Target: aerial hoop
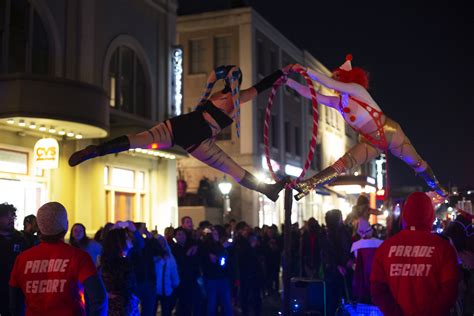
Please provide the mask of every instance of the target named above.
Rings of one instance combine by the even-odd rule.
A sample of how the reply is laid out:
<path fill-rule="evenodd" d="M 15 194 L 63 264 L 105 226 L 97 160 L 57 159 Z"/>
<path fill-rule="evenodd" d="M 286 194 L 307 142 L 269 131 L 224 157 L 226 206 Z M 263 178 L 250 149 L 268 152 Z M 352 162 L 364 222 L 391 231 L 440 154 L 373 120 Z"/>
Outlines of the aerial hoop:
<path fill-rule="evenodd" d="M 303 76 L 310 91 L 313 114 L 313 124 L 312 135 L 309 152 L 301 174 L 295 179 L 288 183 L 285 187 L 288 188 L 293 188 L 300 181 L 301 181 L 311 164 L 316 146 L 316 140 L 318 128 L 318 110 L 316 93 L 313 86 L 311 79 L 304 68 L 298 66 L 290 68 L 290 72 L 296 72 Z M 273 179 L 277 182 L 281 180 L 275 173 L 271 164 L 268 133 L 271 115 L 271 111 L 273 104 L 273 100 L 279 87 L 287 81 L 287 75 L 284 75 L 274 83 L 268 101 L 266 108 L 264 127 L 264 147 L 267 164 Z"/>

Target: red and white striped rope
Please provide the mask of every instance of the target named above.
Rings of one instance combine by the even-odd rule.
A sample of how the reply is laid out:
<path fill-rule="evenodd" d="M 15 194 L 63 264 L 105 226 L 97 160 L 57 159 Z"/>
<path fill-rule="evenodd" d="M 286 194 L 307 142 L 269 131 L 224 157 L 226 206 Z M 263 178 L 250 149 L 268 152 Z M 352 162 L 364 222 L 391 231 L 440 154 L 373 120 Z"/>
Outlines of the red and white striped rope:
<path fill-rule="evenodd" d="M 304 68 L 300 67 L 293 67 L 289 70 L 292 72 L 296 72 L 303 76 L 310 91 L 313 114 L 313 126 L 309 152 L 301 174 L 295 179 L 286 185 L 286 188 L 293 188 L 304 176 L 311 164 L 316 146 L 316 140 L 318 128 L 318 110 L 316 94 L 311 79 Z M 267 164 L 274 181 L 279 181 L 280 179 L 275 173 L 272 166 L 269 148 L 269 140 L 268 133 L 271 115 L 271 111 L 273 104 L 273 100 L 279 87 L 286 81 L 286 76 L 283 76 L 275 82 L 270 93 L 266 109 L 264 125 L 264 147 Z"/>

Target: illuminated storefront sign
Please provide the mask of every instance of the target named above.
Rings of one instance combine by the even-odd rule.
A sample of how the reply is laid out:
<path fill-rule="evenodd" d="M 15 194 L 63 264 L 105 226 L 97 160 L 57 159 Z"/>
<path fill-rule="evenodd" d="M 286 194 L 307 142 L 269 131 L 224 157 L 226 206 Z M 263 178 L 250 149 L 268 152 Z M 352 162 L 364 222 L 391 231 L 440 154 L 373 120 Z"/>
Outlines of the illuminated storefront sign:
<path fill-rule="evenodd" d="M 380 158 L 375 161 L 376 167 L 376 175 L 377 189 L 380 190 L 384 187 L 384 176 L 385 172 L 384 163 L 386 162 L 384 154 L 381 154 Z"/>
<path fill-rule="evenodd" d="M 177 46 L 172 49 L 172 81 L 171 85 L 172 89 L 172 100 L 170 106 L 170 116 L 177 116 L 182 113 L 183 87 L 183 48 Z"/>
<path fill-rule="evenodd" d="M 335 191 L 347 194 L 352 194 L 371 193 L 375 193 L 376 191 L 375 187 L 368 185 L 350 184 L 346 184 L 348 185 L 336 185 L 332 187 Z"/>
<path fill-rule="evenodd" d="M 34 150 L 34 160 L 37 168 L 44 169 L 54 169 L 58 168 L 59 156 L 59 145 L 56 139 L 50 138 L 40 139 L 35 145 Z"/>
<path fill-rule="evenodd" d="M 371 177 L 367 177 L 366 179 L 367 183 L 374 185 L 376 184 L 376 180 L 375 179 Z"/>
<path fill-rule="evenodd" d="M 272 159 L 270 159 L 270 162 L 272 166 L 274 172 L 276 172 L 280 170 L 280 164 Z M 263 156 L 261 158 L 261 164 L 263 169 L 265 170 L 269 170 L 266 158 L 267 157 Z"/>
<path fill-rule="evenodd" d="M 285 167 L 285 172 L 286 174 L 291 176 L 298 177 L 300 176 L 303 170 L 302 168 L 298 167 L 288 164 L 286 164 Z"/>
<path fill-rule="evenodd" d="M 23 152 L 19 152 L 6 149 L 0 149 L 0 172 L 12 173 L 23 174 L 28 174 L 28 154 Z"/>

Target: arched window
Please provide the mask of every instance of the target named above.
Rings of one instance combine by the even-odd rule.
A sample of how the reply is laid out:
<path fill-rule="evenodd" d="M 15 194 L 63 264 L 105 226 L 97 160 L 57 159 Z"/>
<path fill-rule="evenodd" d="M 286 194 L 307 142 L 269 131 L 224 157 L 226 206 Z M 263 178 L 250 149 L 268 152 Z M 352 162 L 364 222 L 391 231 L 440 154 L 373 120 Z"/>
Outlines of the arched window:
<path fill-rule="evenodd" d="M 139 59 L 134 51 L 130 48 L 126 46 L 119 46 L 112 55 L 109 66 L 109 84 L 110 106 L 126 112 L 149 118 L 150 116 L 150 101 L 148 85 L 145 75 L 144 69 Z"/>
<path fill-rule="evenodd" d="M 41 19 L 33 5 L 27 0 L 0 0 L 0 73 L 23 73 L 48 74 L 50 70 L 49 56 L 50 50 L 49 46 L 48 35 Z"/>

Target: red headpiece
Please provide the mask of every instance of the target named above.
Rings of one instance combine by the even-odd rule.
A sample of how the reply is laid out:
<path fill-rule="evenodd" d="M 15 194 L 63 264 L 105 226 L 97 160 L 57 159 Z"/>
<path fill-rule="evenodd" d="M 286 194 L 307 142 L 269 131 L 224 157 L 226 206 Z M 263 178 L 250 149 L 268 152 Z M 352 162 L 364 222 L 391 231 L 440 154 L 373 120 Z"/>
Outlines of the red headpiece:
<path fill-rule="evenodd" d="M 333 71 L 333 73 L 338 72 L 339 77 L 338 80 L 342 82 L 349 83 L 356 83 L 362 86 L 367 89 L 368 87 L 368 73 L 359 67 L 352 68 L 351 62 L 353 58 L 351 54 L 346 54 L 346 61 L 338 68 Z"/>
<path fill-rule="evenodd" d="M 351 60 L 352 62 L 352 56 L 351 54 L 347 54 L 346 57 L 346 61 L 338 68 L 346 71 L 351 71 L 352 69 Z"/>

